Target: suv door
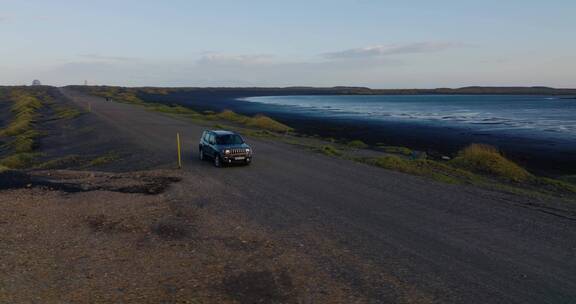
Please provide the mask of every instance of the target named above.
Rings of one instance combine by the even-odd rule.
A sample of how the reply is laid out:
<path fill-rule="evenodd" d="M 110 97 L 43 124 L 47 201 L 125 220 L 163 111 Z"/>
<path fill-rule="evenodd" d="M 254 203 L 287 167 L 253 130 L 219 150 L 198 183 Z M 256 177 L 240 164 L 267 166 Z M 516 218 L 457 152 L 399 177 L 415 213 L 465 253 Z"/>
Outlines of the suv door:
<path fill-rule="evenodd" d="M 201 136 L 200 140 L 199 141 L 199 150 L 203 150 L 206 151 L 205 147 L 207 143 L 207 136 L 208 132 L 206 131 L 204 131 Z"/>
<path fill-rule="evenodd" d="M 209 133 L 208 136 L 208 151 L 207 151 L 209 156 L 210 154 L 210 157 L 214 157 L 217 155 L 217 151 L 215 145 L 216 145 L 216 141 L 215 134 L 211 133 Z"/>

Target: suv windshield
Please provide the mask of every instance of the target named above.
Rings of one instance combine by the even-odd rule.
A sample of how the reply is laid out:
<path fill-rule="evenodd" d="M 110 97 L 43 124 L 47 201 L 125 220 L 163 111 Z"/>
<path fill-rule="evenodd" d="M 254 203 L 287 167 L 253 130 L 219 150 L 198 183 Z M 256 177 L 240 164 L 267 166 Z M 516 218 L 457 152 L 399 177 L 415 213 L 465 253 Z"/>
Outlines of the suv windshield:
<path fill-rule="evenodd" d="M 229 145 L 240 144 L 244 143 L 243 139 L 238 135 L 234 134 L 229 134 L 231 135 L 221 135 L 216 137 L 216 140 L 217 144 L 222 145 Z"/>

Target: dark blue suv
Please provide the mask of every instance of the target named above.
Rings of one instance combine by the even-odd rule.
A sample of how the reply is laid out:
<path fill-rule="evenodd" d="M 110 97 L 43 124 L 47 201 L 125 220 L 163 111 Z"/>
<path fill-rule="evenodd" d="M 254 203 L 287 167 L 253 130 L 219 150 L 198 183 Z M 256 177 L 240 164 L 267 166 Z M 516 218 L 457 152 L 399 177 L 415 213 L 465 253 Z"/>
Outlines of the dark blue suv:
<path fill-rule="evenodd" d="M 252 149 L 239 134 L 231 131 L 217 130 L 207 130 L 203 132 L 199 145 L 199 156 L 200 160 L 211 159 L 216 167 L 220 167 L 224 164 L 240 163 L 247 165 L 251 163 L 253 156 Z"/>

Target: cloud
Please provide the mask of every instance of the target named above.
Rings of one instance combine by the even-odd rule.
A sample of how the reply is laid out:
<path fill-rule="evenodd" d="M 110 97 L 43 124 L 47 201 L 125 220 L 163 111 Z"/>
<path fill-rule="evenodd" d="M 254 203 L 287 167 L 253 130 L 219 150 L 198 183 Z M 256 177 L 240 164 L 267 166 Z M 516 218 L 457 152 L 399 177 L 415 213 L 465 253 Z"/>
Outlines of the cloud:
<path fill-rule="evenodd" d="M 42 22 L 51 21 L 55 20 L 53 16 L 45 15 L 25 15 L 9 13 L 7 14 L 5 13 L 4 15 L 0 15 L 0 23 L 20 23 L 25 24 L 37 22 Z"/>
<path fill-rule="evenodd" d="M 109 56 L 97 54 L 79 54 L 78 56 L 89 59 L 93 60 L 102 61 L 123 62 L 135 61 L 139 59 L 135 57 L 111 56 Z"/>
<path fill-rule="evenodd" d="M 394 66 L 403 65 L 402 62 L 392 58 L 359 58 L 353 61 L 341 60 L 326 58 L 318 55 L 296 61 L 268 54 L 233 54 L 211 53 L 206 53 L 189 68 L 198 69 L 203 69 L 207 68 L 224 70 L 241 69 L 245 71 L 280 70 L 284 69 L 303 68 L 332 70 L 336 70 L 346 68 L 356 69 L 361 68 L 369 68 L 374 67 L 376 63 L 379 66 Z"/>
<path fill-rule="evenodd" d="M 268 65 L 274 63 L 274 56 L 266 54 L 242 55 L 234 55 L 215 53 L 208 53 L 200 58 L 197 62 L 198 65 L 225 66 L 249 66 Z"/>
<path fill-rule="evenodd" d="M 321 55 L 325 58 L 334 60 L 338 59 L 355 59 L 378 58 L 394 55 L 422 53 L 428 53 L 442 51 L 448 49 L 462 46 L 462 43 L 448 42 L 418 42 L 420 43 L 401 44 L 379 45 L 367 47 L 350 49 L 341 51 L 325 53 Z"/>
<path fill-rule="evenodd" d="M 128 85 L 211 86 L 260 86 L 318 85 L 322 86 L 345 85 L 365 85 L 376 79 L 380 81 L 391 81 L 388 76 L 411 70 L 404 68 L 409 65 L 403 58 L 389 55 L 438 51 L 458 45 L 453 43 L 416 43 L 411 44 L 362 48 L 333 53 L 305 56 L 298 59 L 267 54 L 243 54 L 208 52 L 189 54 L 190 58 L 174 60 L 158 60 L 97 54 L 79 54 L 77 60 L 55 66 L 42 74 L 40 79 L 58 79 L 63 83 L 80 83 L 86 79 L 91 83 L 103 83 Z M 354 58 L 354 60 L 344 60 L 342 59 Z"/>

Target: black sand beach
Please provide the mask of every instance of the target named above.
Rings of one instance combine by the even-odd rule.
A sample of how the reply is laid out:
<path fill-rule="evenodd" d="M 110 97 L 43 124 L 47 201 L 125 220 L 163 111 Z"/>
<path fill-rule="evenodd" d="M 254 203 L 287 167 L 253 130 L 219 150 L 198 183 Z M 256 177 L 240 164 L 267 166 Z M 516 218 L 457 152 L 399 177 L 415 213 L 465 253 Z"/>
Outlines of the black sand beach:
<path fill-rule="evenodd" d="M 432 157 L 453 156 L 462 148 L 471 143 L 484 143 L 493 145 L 502 150 L 505 155 L 537 174 L 549 176 L 576 174 L 576 146 L 571 142 L 562 143 L 557 141 L 484 133 L 464 128 L 426 125 L 410 122 L 390 122 L 354 119 L 339 119 L 310 114 L 287 111 L 277 106 L 242 101 L 241 98 L 256 96 L 274 96 L 284 92 L 272 92 L 219 90 L 210 90 L 172 92 L 166 95 L 139 95 L 142 99 L 149 101 L 183 105 L 199 111 L 221 111 L 226 108 L 245 115 L 265 114 L 293 127 L 301 134 L 310 135 L 317 135 L 345 141 L 359 139 L 369 144 L 382 143 L 388 145 L 403 146 L 427 152 Z M 287 95 L 293 93 L 289 90 Z"/>

